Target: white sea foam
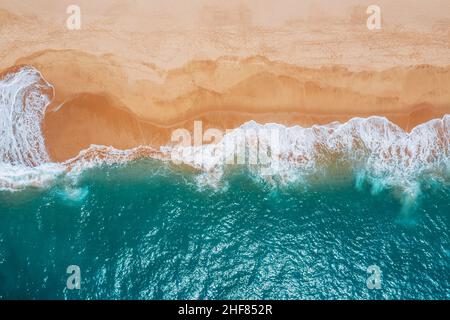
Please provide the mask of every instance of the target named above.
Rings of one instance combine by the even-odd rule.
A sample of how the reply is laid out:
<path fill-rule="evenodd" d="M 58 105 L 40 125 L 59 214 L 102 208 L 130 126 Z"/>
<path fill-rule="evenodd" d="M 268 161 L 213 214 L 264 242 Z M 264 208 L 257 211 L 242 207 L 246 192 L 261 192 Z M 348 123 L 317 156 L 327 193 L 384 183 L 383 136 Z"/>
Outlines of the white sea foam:
<path fill-rule="evenodd" d="M 81 151 L 78 156 L 63 163 L 66 168 L 72 175 L 76 175 L 85 170 L 103 165 L 123 164 L 141 158 L 149 158 L 163 160 L 169 160 L 166 154 L 155 149 L 149 146 L 139 146 L 135 148 L 124 150 L 120 150 L 110 146 L 92 145 L 89 148 Z"/>
<path fill-rule="evenodd" d="M 41 130 L 41 124 L 47 107 L 53 97 L 53 87 L 43 79 L 42 75 L 34 68 L 25 66 L 7 74 L 0 80 L 0 189 L 16 190 L 29 186 L 42 186 L 53 180 L 56 175 L 62 172 L 62 166 L 54 164 L 49 164 L 49 157 L 47 153 L 43 136 Z"/>
<path fill-rule="evenodd" d="M 199 170 L 199 182 L 215 185 L 221 180 L 226 169 L 231 164 L 240 163 L 246 165 L 255 175 L 265 180 L 286 183 L 319 175 L 327 179 L 329 175 L 355 173 L 357 187 L 362 187 L 367 180 L 372 186 L 373 192 L 392 186 L 400 186 L 404 192 L 405 203 L 415 198 L 419 190 L 417 181 L 426 176 L 448 179 L 450 175 L 450 115 L 417 126 L 409 134 L 383 117 L 355 118 L 343 124 L 339 123 L 305 128 L 298 126 L 288 127 L 278 124 L 261 124 L 251 121 L 226 134 L 219 143 L 192 147 L 167 146 L 157 150 L 145 145 L 129 150 L 118 150 L 111 147 L 94 145 L 80 153 L 77 157 L 60 164 L 50 163 L 40 126 L 47 106 L 52 98 L 53 89 L 33 67 L 24 67 L 5 76 L 0 82 L 0 189 L 16 190 L 29 186 L 46 186 L 59 175 L 69 172 L 76 175 L 88 168 L 106 164 L 123 163 L 140 158 L 150 158 L 186 164 Z"/>
<path fill-rule="evenodd" d="M 46 108 L 50 102 L 52 97 L 49 96 L 49 91 L 52 92 L 53 87 L 43 79 L 42 75 L 35 69 L 30 67 L 23 67 L 16 72 L 7 74 L 0 82 L 0 162 L 15 165 L 21 165 L 32 167 L 48 162 L 49 158 L 46 151 L 44 140 L 41 130 L 41 125 L 45 112 Z"/>
<path fill-rule="evenodd" d="M 39 188 L 51 184 L 55 179 L 58 176 L 65 172 L 65 167 L 61 165 L 49 163 L 50 164 L 45 164 L 35 167 L 28 167 L 21 165 L 12 165 L 1 163 L 0 166 L 0 190 L 5 190 L 14 191 L 23 189 L 29 187 L 37 187 Z"/>
<path fill-rule="evenodd" d="M 76 187 L 68 185 L 65 186 L 57 190 L 56 193 L 64 202 L 65 204 L 70 205 L 77 205 L 83 202 L 83 200 L 87 197 L 89 193 L 89 189 L 86 187 Z"/>
<path fill-rule="evenodd" d="M 447 115 L 441 119 L 432 120 L 417 127 L 409 133 L 382 117 L 354 118 L 344 124 L 334 123 L 327 125 L 304 128 L 299 126 L 287 127 L 277 124 L 259 124 L 253 121 L 247 123 L 228 134 L 218 144 L 188 147 L 173 147 L 170 151 L 174 160 L 190 165 L 207 173 L 208 177 L 219 180 L 231 158 L 245 157 L 248 168 L 265 179 L 288 182 L 323 172 L 333 167 L 334 173 L 339 174 L 338 170 L 352 170 L 357 176 L 359 184 L 368 179 L 373 185 L 374 189 L 402 185 L 404 189 L 411 188 L 410 192 L 415 192 L 415 181 L 426 173 L 449 176 L 450 116 Z M 271 150 L 269 165 L 256 162 L 261 153 L 261 145 L 263 150 Z M 273 131 L 277 132 L 275 141 Z"/>

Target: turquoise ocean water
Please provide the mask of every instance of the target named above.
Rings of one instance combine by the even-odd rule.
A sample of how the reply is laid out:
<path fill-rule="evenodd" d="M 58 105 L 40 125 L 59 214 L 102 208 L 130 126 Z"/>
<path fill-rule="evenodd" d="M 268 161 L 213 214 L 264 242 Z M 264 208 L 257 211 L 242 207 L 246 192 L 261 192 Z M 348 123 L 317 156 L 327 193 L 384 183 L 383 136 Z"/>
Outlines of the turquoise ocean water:
<path fill-rule="evenodd" d="M 450 188 L 448 183 L 421 181 L 421 191 L 412 203 L 405 203 L 394 189 L 385 189 L 375 193 L 369 185 L 358 183 L 354 177 L 328 179 L 313 185 L 295 184 L 274 186 L 258 180 L 246 170 L 235 169 L 226 173 L 219 188 L 199 187 L 195 173 L 153 160 L 139 160 L 124 165 L 102 166 L 87 170 L 75 181 L 64 177 L 48 188 L 0 192 L 0 299 L 237 299 L 450 299 Z M 81 290 L 69 290 L 66 286 L 68 265 L 79 265 L 81 273 Z M 374 264 L 381 269 L 381 289 L 369 290 L 366 283 L 369 274 L 366 269 Z"/>

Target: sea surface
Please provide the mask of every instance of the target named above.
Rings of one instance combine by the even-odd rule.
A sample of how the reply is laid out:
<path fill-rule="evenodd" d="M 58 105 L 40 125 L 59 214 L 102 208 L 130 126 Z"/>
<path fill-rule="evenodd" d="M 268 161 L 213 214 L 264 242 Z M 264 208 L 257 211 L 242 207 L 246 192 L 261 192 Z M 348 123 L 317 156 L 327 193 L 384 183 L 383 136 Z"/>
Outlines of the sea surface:
<path fill-rule="evenodd" d="M 141 146 L 128 150 L 118 150 L 110 146 L 90 145 L 75 158 L 62 163 L 52 163 L 41 127 L 48 106 L 54 96 L 54 89 L 34 67 L 24 66 L 3 75 L 0 81 L 0 299 L 450 299 L 450 115 L 424 123 L 407 132 L 385 118 L 374 116 L 307 128 L 272 123 L 262 124 L 251 121 L 229 132 L 217 144 L 185 146 L 162 146 L 158 151 L 151 146 Z"/>
<path fill-rule="evenodd" d="M 122 165 L 102 166 L 87 170 L 76 179 L 61 178 L 50 187 L 42 189 L 29 188 L 18 192 L 0 191 L 0 298 L 5 299 L 450 299 L 450 188 L 448 184 L 423 182 L 421 190 L 413 205 L 405 203 L 395 190 L 386 189 L 375 193 L 369 185 L 360 185 L 355 178 L 335 178 L 309 186 L 297 184 L 275 186 L 264 182 L 244 168 L 227 170 L 222 187 L 199 187 L 195 172 L 153 160 L 139 160 Z M 70 290 L 66 286 L 69 265 L 79 266 L 81 277 L 80 289 Z M 367 280 L 371 275 L 366 269 L 376 265 L 381 271 L 380 289 L 368 289 Z"/>

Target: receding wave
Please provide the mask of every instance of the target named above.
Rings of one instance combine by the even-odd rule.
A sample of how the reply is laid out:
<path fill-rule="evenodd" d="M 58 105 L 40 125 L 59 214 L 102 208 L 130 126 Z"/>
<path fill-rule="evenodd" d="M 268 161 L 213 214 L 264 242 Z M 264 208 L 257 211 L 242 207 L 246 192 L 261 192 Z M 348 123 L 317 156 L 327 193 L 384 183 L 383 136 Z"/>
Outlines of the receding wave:
<path fill-rule="evenodd" d="M 78 156 L 63 163 L 51 163 L 47 154 L 40 126 L 46 108 L 52 97 L 52 88 L 34 68 L 25 67 L 3 77 L 0 83 L 0 119 L 2 135 L 0 139 L 0 189 L 19 189 L 29 185 L 42 186 L 51 182 L 52 178 L 64 173 L 76 173 L 99 165 L 124 163 L 141 158 L 151 158 L 189 165 L 199 171 L 199 181 L 215 185 L 221 180 L 226 169 L 237 163 L 247 167 L 257 176 L 267 181 L 286 183 L 298 180 L 308 182 L 308 178 L 326 177 L 342 174 L 354 176 L 358 187 L 368 181 L 374 189 L 397 186 L 410 193 L 415 193 L 419 179 L 428 178 L 445 181 L 449 179 L 450 139 L 450 115 L 433 120 L 418 126 L 408 133 L 383 117 L 355 118 L 345 123 L 334 123 L 306 128 L 298 126 L 288 127 L 278 124 L 261 124 L 251 121 L 224 135 L 218 143 L 192 147 L 167 146 L 156 149 L 149 146 L 141 146 L 128 150 L 119 150 L 112 147 L 94 145 L 80 152 Z M 265 160 L 261 161 L 264 152 Z"/>

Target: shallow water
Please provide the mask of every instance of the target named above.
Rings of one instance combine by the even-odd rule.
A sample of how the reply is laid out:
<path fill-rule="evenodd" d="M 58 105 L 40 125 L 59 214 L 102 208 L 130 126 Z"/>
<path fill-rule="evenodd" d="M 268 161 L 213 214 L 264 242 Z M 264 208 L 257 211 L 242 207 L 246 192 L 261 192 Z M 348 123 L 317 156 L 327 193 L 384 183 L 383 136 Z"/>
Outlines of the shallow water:
<path fill-rule="evenodd" d="M 364 299 L 450 299 L 450 189 L 448 184 L 421 182 L 421 191 L 411 204 L 394 190 L 383 190 L 374 194 L 371 187 L 354 178 L 329 180 L 309 187 L 300 183 L 275 187 L 256 179 L 247 170 L 227 172 L 220 188 L 199 187 L 194 173 L 155 161 L 141 160 L 118 166 L 105 166 L 88 170 L 75 180 L 64 177 L 46 189 L 29 189 L 16 192 L 0 191 L 0 298 L 63 299 Z M 79 265 L 81 272 L 81 290 L 66 289 L 68 265 Z M 380 290 L 369 290 L 366 283 L 368 277 L 367 268 L 375 264 L 382 270 Z"/>

